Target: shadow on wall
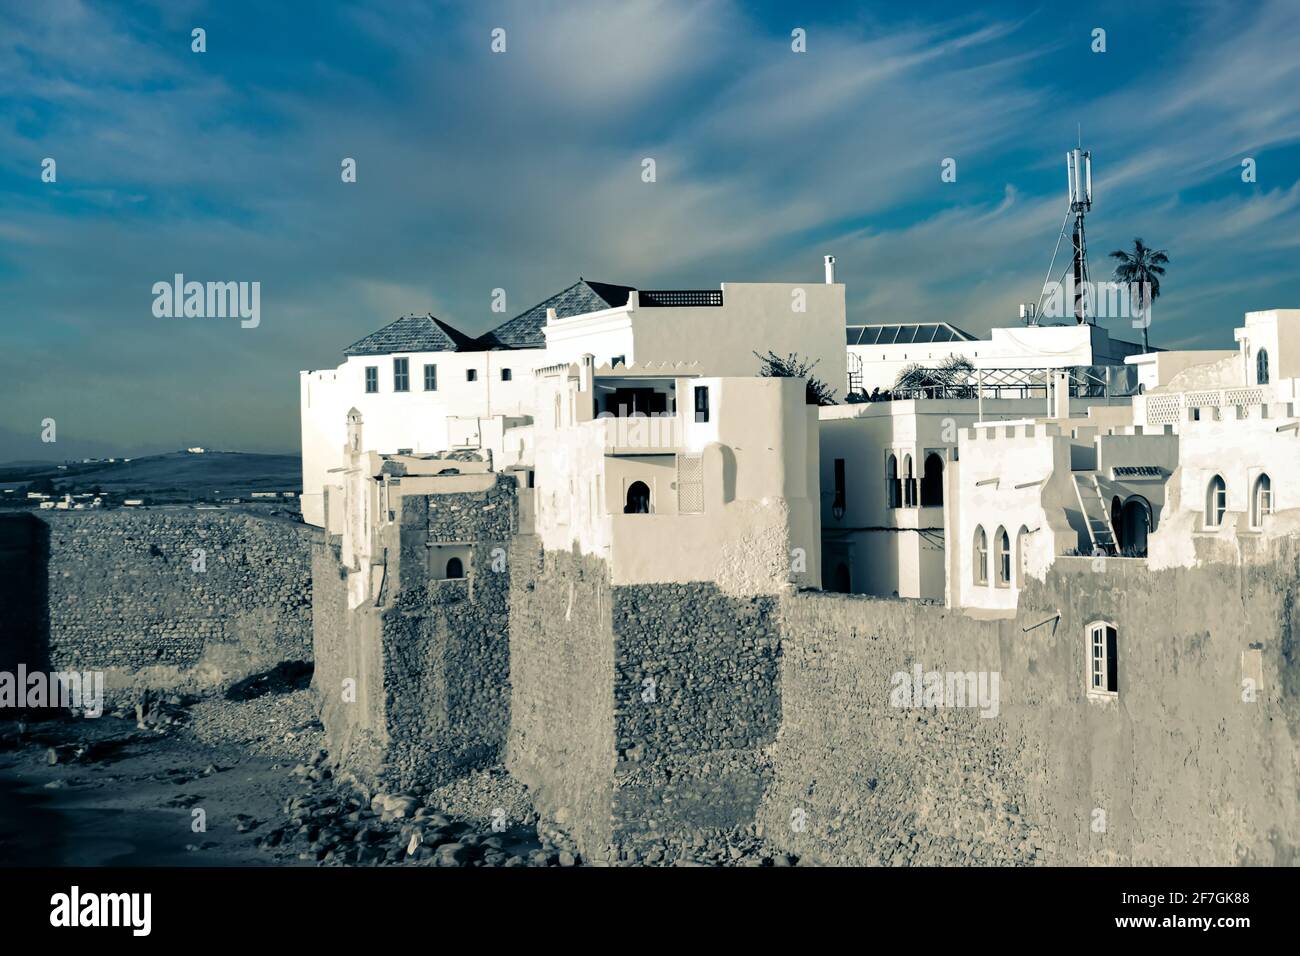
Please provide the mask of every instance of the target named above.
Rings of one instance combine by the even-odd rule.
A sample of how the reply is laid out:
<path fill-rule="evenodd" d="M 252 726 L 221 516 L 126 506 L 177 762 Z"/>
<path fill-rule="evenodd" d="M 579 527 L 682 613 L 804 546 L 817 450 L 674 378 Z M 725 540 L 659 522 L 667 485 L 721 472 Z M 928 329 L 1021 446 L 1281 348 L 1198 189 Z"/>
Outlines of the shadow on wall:
<path fill-rule="evenodd" d="M 18 515 L 0 516 L 0 672 L 16 674 L 19 663 L 29 672 L 49 670 L 49 609 L 48 596 L 49 526 L 29 514 Z M 0 711 L 0 720 L 17 718 L 24 712 L 4 706 Z"/>

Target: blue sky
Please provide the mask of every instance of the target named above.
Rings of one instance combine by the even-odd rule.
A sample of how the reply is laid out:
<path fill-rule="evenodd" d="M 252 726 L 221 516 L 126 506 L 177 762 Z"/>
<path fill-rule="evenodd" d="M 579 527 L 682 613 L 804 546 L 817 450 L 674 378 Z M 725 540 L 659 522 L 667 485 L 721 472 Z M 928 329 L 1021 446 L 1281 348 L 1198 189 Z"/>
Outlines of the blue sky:
<path fill-rule="evenodd" d="M 943 318 L 976 333 L 1014 321 L 1017 303 L 1036 298 L 1065 208 L 1064 154 L 1080 127 L 1094 158 L 1095 201 L 1088 228 L 1095 271 L 1108 270 L 1103 254 L 1140 236 L 1172 257 L 1150 334 L 1160 347 L 1232 347 L 1231 331 L 1246 310 L 1300 306 L 1300 95 L 1300 4 L 1014 4 L 590 3 L 112 3 L 0 0 L 0 378 L 0 460 L 168 450 L 192 444 L 253 451 L 297 450 L 297 370 L 338 364 L 342 347 L 401 314 L 429 311 L 472 333 L 493 326 L 492 289 L 505 288 L 510 315 L 583 276 L 644 287 L 715 287 L 719 281 L 817 281 L 823 253 L 836 254 L 852 321 Z M 197 280 L 261 282 L 261 325 L 253 330 L 230 320 L 154 318 L 151 287 L 178 272 Z M 38 442 L 42 418 L 58 422 L 58 445 Z M 358 182 L 340 182 L 341 158 L 357 159 Z M 192 28 L 207 30 L 207 53 L 190 52 Z M 41 182 L 42 158 L 57 159 L 58 182 Z M 1241 182 L 1242 158 L 1257 160 L 1257 183 Z M 494 27 L 506 29 L 507 53 L 489 51 Z M 657 183 L 641 182 L 642 158 L 656 159 Z M 957 182 L 940 181 L 943 158 L 957 159 Z M 807 31 L 807 53 L 790 51 L 794 28 Z M 1106 30 L 1106 53 L 1091 52 L 1093 29 Z"/>

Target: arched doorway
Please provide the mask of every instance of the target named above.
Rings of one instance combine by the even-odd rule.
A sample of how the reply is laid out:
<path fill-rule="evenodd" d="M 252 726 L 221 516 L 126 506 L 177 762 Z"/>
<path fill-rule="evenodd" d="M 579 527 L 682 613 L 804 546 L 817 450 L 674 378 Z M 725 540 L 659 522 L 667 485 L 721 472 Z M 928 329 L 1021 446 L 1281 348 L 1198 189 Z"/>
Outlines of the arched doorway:
<path fill-rule="evenodd" d="M 944 466 L 942 457 L 937 453 L 931 452 L 925 459 L 923 475 L 921 481 L 921 507 L 941 507 L 943 503 L 943 470 Z"/>
<path fill-rule="evenodd" d="M 447 562 L 445 575 L 447 579 L 459 579 L 464 577 L 463 564 L 460 558 L 456 557 L 452 557 Z"/>
<path fill-rule="evenodd" d="M 650 490 L 647 484 L 639 480 L 634 482 L 628 487 L 624 514 L 650 514 L 651 499 Z"/>
<path fill-rule="evenodd" d="M 1117 528 L 1120 538 L 1119 544 L 1122 554 L 1135 557 L 1145 557 L 1147 553 L 1147 544 L 1148 534 L 1151 529 L 1151 509 L 1149 503 L 1141 496 L 1133 496 L 1122 505 L 1120 521 Z"/>

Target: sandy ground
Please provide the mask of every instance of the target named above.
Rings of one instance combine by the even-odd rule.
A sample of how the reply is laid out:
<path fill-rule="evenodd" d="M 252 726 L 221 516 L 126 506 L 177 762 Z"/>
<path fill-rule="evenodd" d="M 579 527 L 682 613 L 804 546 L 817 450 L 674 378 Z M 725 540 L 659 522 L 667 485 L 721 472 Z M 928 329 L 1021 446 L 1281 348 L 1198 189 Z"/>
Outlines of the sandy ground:
<path fill-rule="evenodd" d="M 240 703 L 213 697 L 189 707 L 189 721 L 164 733 L 138 730 L 135 720 L 106 715 L 99 718 L 34 723 L 15 741 L 12 726 L 1 729 L 0 750 L 0 866 L 47 865 L 309 865 L 290 851 L 261 850 L 253 845 L 259 830 L 280 821 L 285 800 L 301 792 L 303 784 L 290 770 L 322 747 L 323 733 L 315 721 L 310 691 L 303 690 Z M 64 752 L 56 765 L 47 762 L 50 746 L 67 750 L 87 742 L 93 747 L 86 759 Z"/>

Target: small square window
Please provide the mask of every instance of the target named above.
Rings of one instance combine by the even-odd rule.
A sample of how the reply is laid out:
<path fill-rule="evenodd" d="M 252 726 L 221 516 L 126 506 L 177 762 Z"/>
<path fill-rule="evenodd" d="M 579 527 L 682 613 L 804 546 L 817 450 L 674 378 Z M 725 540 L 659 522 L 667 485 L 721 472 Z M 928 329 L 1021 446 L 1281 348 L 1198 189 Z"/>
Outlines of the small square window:
<path fill-rule="evenodd" d="M 365 367 L 365 393 L 378 393 L 378 368 L 374 366 Z"/>
<path fill-rule="evenodd" d="M 508 368 L 502 368 L 501 371 L 501 381 L 505 382 L 512 381 L 512 370 Z"/>
<path fill-rule="evenodd" d="M 470 368 L 466 372 L 466 382 L 473 382 L 477 380 L 477 369 Z"/>

